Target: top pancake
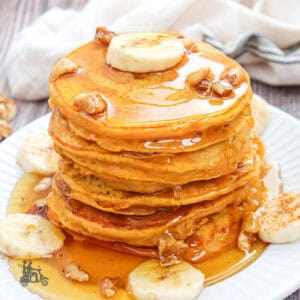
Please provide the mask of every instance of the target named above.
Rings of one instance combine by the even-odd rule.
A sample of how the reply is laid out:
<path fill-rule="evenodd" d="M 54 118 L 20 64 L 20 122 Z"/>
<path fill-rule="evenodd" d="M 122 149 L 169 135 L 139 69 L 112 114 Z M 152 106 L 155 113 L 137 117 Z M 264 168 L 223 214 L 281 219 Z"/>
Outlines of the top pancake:
<path fill-rule="evenodd" d="M 80 68 L 76 72 L 58 76 L 51 76 L 49 86 L 52 104 L 69 120 L 92 133 L 109 137 L 131 140 L 160 139 L 187 135 L 201 130 L 205 130 L 213 126 L 220 126 L 233 120 L 244 109 L 251 99 L 252 93 L 248 76 L 239 64 L 205 43 L 192 41 L 197 47 L 193 47 L 193 52 L 186 48 L 185 53 L 181 61 L 174 67 L 161 72 L 138 74 L 120 71 L 111 67 L 105 62 L 107 50 L 107 46 L 92 41 L 78 48 L 66 56 Z M 223 97 L 212 94 L 207 95 L 190 86 L 187 82 L 187 75 L 205 67 L 210 67 L 216 81 L 221 80 L 226 72 L 237 68 L 242 76 L 241 83 L 233 87 L 233 92 L 227 97 Z M 80 94 L 98 92 L 106 103 L 107 107 L 104 113 L 92 116 L 85 113 L 76 111 L 73 105 L 74 98 Z M 187 38 L 181 40 L 187 43 Z"/>

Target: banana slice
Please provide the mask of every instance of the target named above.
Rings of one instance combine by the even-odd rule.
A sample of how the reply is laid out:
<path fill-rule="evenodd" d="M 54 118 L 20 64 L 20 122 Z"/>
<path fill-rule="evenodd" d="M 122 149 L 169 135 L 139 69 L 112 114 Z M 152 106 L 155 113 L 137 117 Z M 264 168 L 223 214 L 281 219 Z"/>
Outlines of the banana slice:
<path fill-rule="evenodd" d="M 61 230 L 53 225 L 51 222 L 37 215 L 19 214 L 10 214 L 0 221 L 0 251 L 8 256 L 21 259 L 51 257 L 52 253 L 62 247 L 64 242 L 65 237 Z"/>
<path fill-rule="evenodd" d="M 183 262 L 169 267 L 161 267 L 159 260 L 149 260 L 136 267 L 129 275 L 127 289 L 129 293 L 133 294 L 136 299 L 141 300 L 150 300 L 154 299 L 159 300 L 183 300 L 181 299 L 190 300 L 195 299 L 200 293 L 202 289 L 204 280 L 204 275 L 187 262 Z"/>
<path fill-rule="evenodd" d="M 179 63 L 184 53 L 184 46 L 181 40 L 176 37 L 176 36 L 164 33 L 125 33 L 113 37 L 109 45 L 106 58 L 106 63 L 120 70 L 137 73 L 141 73 L 161 71 L 172 67 Z"/>
<path fill-rule="evenodd" d="M 54 150 L 53 143 L 50 137 L 46 131 L 42 131 L 34 134 L 25 140 L 24 144 L 20 147 L 17 156 L 17 161 L 19 165 L 23 168 L 25 172 L 40 173 L 38 174 L 49 175 L 54 174 L 58 168 L 58 162 L 59 158 L 58 154 Z"/>
<path fill-rule="evenodd" d="M 282 193 L 270 201 L 266 201 L 266 202 L 261 211 L 260 226 L 259 236 L 263 241 L 271 243 L 286 243 L 295 241 L 300 239 L 300 193 L 290 192 L 286 193 Z"/>
<path fill-rule="evenodd" d="M 279 195 L 282 191 L 282 181 L 280 175 L 280 169 L 278 163 L 275 161 L 269 161 L 267 162 L 271 167 L 267 174 L 264 178 L 263 180 L 265 185 L 267 189 L 267 199 L 272 201 L 273 198 Z"/>
<path fill-rule="evenodd" d="M 261 136 L 264 130 L 268 124 L 271 118 L 271 113 L 269 105 L 265 100 L 258 96 L 258 95 L 254 94 L 252 98 L 250 106 L 251 106 L 251 110 L 252 116 L 254 120 L 254 126 L 253 130 L 255 135 L 257 136 Z"/>

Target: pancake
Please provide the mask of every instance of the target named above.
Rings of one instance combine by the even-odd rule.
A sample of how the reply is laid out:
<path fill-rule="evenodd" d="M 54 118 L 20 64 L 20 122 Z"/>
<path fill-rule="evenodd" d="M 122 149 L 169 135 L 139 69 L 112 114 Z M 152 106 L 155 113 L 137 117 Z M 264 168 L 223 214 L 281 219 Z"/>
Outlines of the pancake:
<path fill-rule="evenodd" d="M 133 180 L 111 175 L 104 173 L 97 173 L 93 170 L 89 169 L 88 167 L 84 166 L 79 163 L 75 163 L 71 161 L 67 158 L 65 158 L 65 161 L 73 165 L 83 175 L 93 175 L 99 178 L 107 185 L 115 189 L 123 191 L 139 193 L 144 194 L 151 194 L 161 192 L 170 189 L 177 190 L 183 184 L 169 184 L 153 181 L 140 180 L 140 179 Z M 233 164 L 231 169 L 226 175 L 232 173 L 236 171 L 239 165 L 245 164 L 252 159 L 254 150 L 252 149 L 247 153 L 245 154 L 239 162 Z M 224 175 L 222 174 L 219 176 L 219 172 L 215 179 Z M 210 180 L 215 178 L 213 178 L 203 179 L 206 180 Z M 255 140 L 255 147 L 257 146 L 257 142 Z M 249 146 L 253 147 L 253 143 Z"/>
<path fill-rule="evenodd" d="M 88 131 L 92 134 L 124 140 L 144 140 L 145 136 L 150 140 L 157 140 L 194 135 L 197 132 L 206 130 L 211 127 L 221 126 L 234 120 L 245 108 L 250 102 L 252 95 L 249 77 L 239 64 L 226 56 L 206 43 L 194 41 L 195 46 L 193 52 L 187 47 L 181 62 L 174 67 L 161 72 L 138 74 L 120 71 L 106 64 L 106 58 L 107 46 L 92 41 L 76 49 L 65 57 L 78 67 L 76 72 L 60 76 L 50 76 L 49 87 L 52 105 L 59 109 L 63 116 L 78 126 Z M 227 71 L 238 69 L 241 77 L 240 83 L 234 86 L 230 96 L 225 97 L 209 94 L 201 94 L 187 83 L 187 76 L 191 73 L 204 67 L 210 67 L 216 81 L 221 80 Z M 77 95 L 84 93 L 90 93 L 96 91 L 101 94 L 107 108 L 105 113 L 93 116 L 77 111 L 73 105 L 74 99 Z"/>
<path fill-rule="evenodd" d="M 134 181 L 153 181 L 170 185 L 183 184 L 191 181 L 204 180 L 221 176 L 232 172 L 237 168 L 237 164 L 250 149 L 250 140 L 249 135 L 250 129 L 247 125 L 232 139 L 223 141 L 211 146 L 200 150 L 172 155 L 165 155 L 146 158 L 136 158 L 123 153 L 115 153 L 109 152 L 101 148 L 95 143 L 87 141 L 74 135 L 67 129 L 66 122 L 60 123 L 51 122 L 51 126 L 49 131 L 55 143 L 55 150 L 62 156 L 80 165 L 85 167 L 98 174 L 105 174 Z"/>
<path fill-rule="evenodd" d="M 219 127 L 212 127 L 207 130 L 196 132 L 193 136 L 173 137 L 169 137 L 168 139 L 158 140 L 144 140 L 140 141 L 136 140 L 127 140 L 115 139 L 113 143 L 111 139 L 105 136 L 101 136 L 93 134 L 69 120 L 68 121 L 68 126 L 74 134 L 89 141 L 94 141 L 102 148 L 114 152 L 131 152 L 133 156 L 136 152 L 141 158 L 143 153 L 146 158 L 156 154 L 165 154 L 187 152 L 198 150 L 233 137 L 240 131 L 245 122 L 251 122 L 249 106 L 240 114 L 232 121 Z M 60 113 L 55 115 L 56 122 L 62 122 Z"/>
<path fill-rule="evenodd" d="M 83 175 L 94 175 L 99 178 L 107 185 L 113 188 L 118 190 L 137 193 L 146 194 L 151 194 L 163 191 L 172 188 L 176 188 L 176 186 L 157 182 L 150 181 L 134 180 L 122 178 L 115 176 L 109 175 L 105 173 L 98 174 L 88 168 L 76 163 L 68 161 L 77 169 L 79 169 L 79 172 Z"/>
<path fill-rule="evenodd" d="M 198 204 L 187 206 L 183 206 L 174 210 L 163 210 L 147 216 L 129 216 L 110 213 L 99 210 L 68 197 L 65 193 L 63 182 L 58 186 L 54 184 L 52 192 L 48 198 L 48 206 L 56 215 L 63 227 L 83 235 L 106 241 L 113 241 L 124 242 L 130 245 L 148 247 L 157 247 L 159 238 L 168 230 L 175 238 L 180 240 L 185 239 L 197 231 L 201 225 L 201 219 L 221 211 L 230 204 L 240 205 L 243 201 L 249 200 L 249 191 L 253 188 L 262 189 L 256 181 L 256 184 L 250 184 L 234 191 L 215 200 L 205 202 Z"/>
<path fill-rule="evenodd" d="M 249 209 L 242 205 L 229 205 L 228 206 L 220 212 L 201 219 L 201 225 L 192 236 L 188 237 L 185 242 L 189 247 L 183 255 L 183 259 L 192 263 L 197 263 L 204 260 L 203 255 L 198 254 L 205 253 L 205 259 L 234 247 L 237 243 L 238 238 L 240 231 L 240 226 L 244 213 Z M 64 229 L 76 240 L 83 241 L 106 248 L 130 254 L 153 258 L 159 258 L 159 252 L 157 248 L 151 247 L 142 247 L 134 246 L 124 243 L 99 240 L 83 235 L 65 228 Z M 49 208 L 48 213 L 49 219 L 55 224 L 60 227 L 63 227 L 56 214 Z"/>
<path fill-rule="evenodd" d="M 110 167 L 110 172 L 115 168 L 122 168 L 125 170 L 118 170 L 114 173 L 108 173 L 115 176 L 138 179 L 131 175 L 132 170 L 140 179 L 144 179 L 145 175 L 136 173 L 140 170 L 144 173 L 146 172 L 147 179 L 151 180 L 151 173 L 148 173 L 159 167 L 161 172 L 165 172 L 163 177 L 171 177 L 171 173 L 174 173 L 174 177 L 178 177 L 180 171 L 181 176 L 189 178 L 188 172 L 193 173 L 193 176 L 197 176 L 196 172 L 200 170 L 208 174 L 215 173 L 213 166 L 217 166 L 221 172 L 222 166 L 221 161 L 225 159 L 228 164 L 232 162 L 239 162 L 244 154 L 250 150 L 248 146 L 250 141 L 249 136 L 251 125 L 246 122 L 241 130 L 233 137 L 200 150 L 191 152 L 167 155 L 148 156 L 138 155 L 135 153 L 118 153 L 107 151 L 97 145 L 96 143 L 90 142 L 73 134 L 69 128 L 66 121 L 56 119 L 56 111 L 52 116 L 49 132 L 53 139 L 58 150 L 61 154 L 71 158 L 76 156 L 75 163 L 81 157 L 85 159 L 97 160 L 97 163 L 91 162 L 93 165 L 97 165 L 98 173 L 103 172 L 107 167 L 108 163 Z M 229 173 L 224 165 L 224 174 Z M 206 177 L 198 179 L 207 179 L 206 175 L 199 175 Z M 123 172 L 127 172 L 127 175 L 122 176 Z M 157 179 L 157 173 L 153 176 Z M 87 166 L 89 165 L 81 164 Z"/>
<path fill-rule="evenodd" d="M 181 186 L 177 192 L 172 190 L 166 190 L 159 193 L 151 194 L 141 194 L 116 190 L 107 185 L 100 179 L 93 175 L 87 176 L 83 175 L 71 165 L 66 165 L 58 175 L 59 180 L 63 180 L 69 186 L 69 196 L 74 199 L 101 210 L 124 214 L 134 214 L 134 210 L 129 213 L 127 209 L 133 207 L 139 207 L 156 208 L 186 205 L 198 203 L 209 200 L 213 200 L 242 186 L 257 177 L 261 170 L 262 164 L 261 159 L 257 156 L 255 161 L 250 160 L 239 168 L 236 172 L 214 179 L 206 181 L 199 181 L 191 182 Z M 153 213 L 153 209 L 148 211 L 150 214 Z"/>
<path fill-rule="evenodd" d="M 77 157 L 62 149 L 56 146 L 54 147 L 60 155 L 67 160 L 75 163 L 74 166 L 79 169 L 82 174 L 90 175 L 93 174 L 98 177 L 107 184 L 116 189 L 127 191 L 142 193 L 152 193 L 161 191 L 178 185 L 182 185 L 192 181 L 207 180 L 232 173 L 236 170 L 239 163 L 243 162 L 245 156 L 247 156 L 250 152 L 242 153 L 238 153 L 238 158 L 227 161 L 226 153 L 222 155 L 223 160 L 219 170 L 217 165 L 206 171 L 200 170 L 193 171 L 195 172 L 172 174 L 172 178 L 169 173 L 159 170 L 159 167 L 155 167 L 151 170 L 147 171 L 136 169 L 134 167 L 126 169 L 121 165 L 113 165 L 111 166 L 107 163 L 102 163 L 100 164 L 98 160 L 89 160 L 82 157 Z"/>

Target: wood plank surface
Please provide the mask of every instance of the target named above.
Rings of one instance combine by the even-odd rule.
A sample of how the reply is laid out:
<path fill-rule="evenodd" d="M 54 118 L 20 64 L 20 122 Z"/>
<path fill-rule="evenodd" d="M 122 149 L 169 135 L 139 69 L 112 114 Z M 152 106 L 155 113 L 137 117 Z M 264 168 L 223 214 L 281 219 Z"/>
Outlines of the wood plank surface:
<path fill-rule="evenodd" d="M 0 91 L 9 94 L 5 80 L 5 73 L 3 70 L 3 63 L 8 50 L 17 32 L 21 30 L 25 26 L 29 24 L 38 16 L 48 9 L 57 6 L 64 8 L 69 8 L 80 9 L 88 0 L 4 0 L 0 0 Z M 270 103 L 289 113 L 300 120 L 300 87 L 274 87 L 268 86 L 259 82 L 253 81 L 252 85 L 254 92 L 260 95 Z M 26 102 L 18 101 L 18 115 L 12 123 L 13 130 L 21 128 L 26 124 L 50 111 L 46 99 L 36 102 Z M 285 299 L 287 300 L 300 300 L 300 289 Z"/>

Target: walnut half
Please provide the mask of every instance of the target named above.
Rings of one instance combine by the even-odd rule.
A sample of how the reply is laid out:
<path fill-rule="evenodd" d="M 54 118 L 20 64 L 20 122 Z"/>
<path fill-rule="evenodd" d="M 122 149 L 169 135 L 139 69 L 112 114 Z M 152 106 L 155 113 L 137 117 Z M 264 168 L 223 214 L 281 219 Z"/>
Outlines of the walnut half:
<path fill-rule="evenodd" d="M 110 44 L 111 39 L 115 36 L 115 32 L 111 31 L 104 27 L 98 27 L 96 28 L 95 41 L 98 43 L 102 45 L 107 46 Z"/>
<path fill-rule="evenodd" d="M 235 68 L 237 69 L 232 69 L 222 75 L 221 74 L 221 79 L 224 80 L 225 80 L 230 84 L 234 86 L 235 86 L 239 85 L 242 81 L 244 77 L 243 71 L 239 68 Z"/>
<path fill-rule="evenodd" d="M 6 97 L 5 95 L 0 93 L 0 119 L 2 119 L 6 121 L 8 121 L 12 120 L 15 116 L 17 111 L 17 107 L 15 101 Z"/>
<path fill-rule="evenodd" d="M 73 104 L 76 110 L 84 112 L 90 115 L 99 114 L 99 113 L 103 113 L 106 109 L 107 104 L 106 103 L 103 99 L 99 93 L 95 92 L 91 93 L 87 93 L 89 94 L 84 93 L 80 94 L 73 99 Z"/>
<path fill-rule="evenodd" d="M 190 53 L 198 53 L 200 51 L 199 46 L 193 39 L 188 38 L 184 38 L 183 41 L 186 51 Z"/>
<path fill-rule="evenodd" d="M 75 263 L 70 263 L 64 267 L 63 272 L 66 278 L 70 278 L 72 280 L 80 282 L 87 282 L 89 279 L 89 275 L 80 269 L 78 265 Z"/>
<path fill-rule="evenodd" d="M 196 87 L 194 88 L 198 88 L 199 84 L 201 84 L 202 81 L 207 80 L 211 81 L 215 78 L 214 77 L 210 68 L 209 67 L 205 67 L 191 73 L 187 76 L 187 81 L 190 85 Z"/>
<path fill-rule="evenodd" d="M 73 61 L 68 58 L 61 58 L 56 64 L 53 69 L 50 76 L 51 80 L 54 80 L 63 75 L 68 74 L 74 73 L 78 71 L 79 69 L 79 67 Z"/>
<path fill-rule="evenodd" d="M 229 95 L 233 90 L 233 86 L 228 82 L 223 80 L 219 81 L 217 81 L 212 83 L 212 90 L 218 95 L 225 97 Z"/>
<path fill-rule="evenodd" d="M 8 123 L 6 122 L 8 121 L 2 120 L 0 118 L 0 141 L 4 139 L 10 135 L 12 131 Z"/>
<path fill-rule="evenodd" d="M 163 266 L 169 266 L 180 263 L 182 259 L 181 260 L 181 256 L 185 253 L 188 248 L 188 246 L 185 242 L 181 240 L 176 240 L 169 232 L 165 232 L 159 240 L 158 249 L 159 253 L 160 263 Z"/>
<path fill-rule="evenodd" d="M 226 80 L 214 80 L 214 76 L 210 68 L 206 67 L 193 72 L 187 76 L 187 81 L 191 86 L 195 88 L 202 93 L 206 95 L 216 94 L 216 95 L 224 97 L 230 95 L 233 90 L 233 86 Z"/>
<path fill-rule="evenodd" d="M 107 298 L 114 296 L 118 289 L 121 288 L 122 284 L 122 280 L 121 277 L 117 277 L 109 278 L 111 277 L 106 277 L 100 281 L 99 284 L 101 295 Z"/>
<path fill-rule="evenodd" d="M 259 229 L 259 223 L 258 218 L 256 214 L 252 212 L 248 212 L 243 216 L 240 234 L 239 233 L 238 240 L 238 248 L 244 251 L 249 251 L 251 247 L 251 243 L 255 240 L 255 234 L 258 233 Z"/>

